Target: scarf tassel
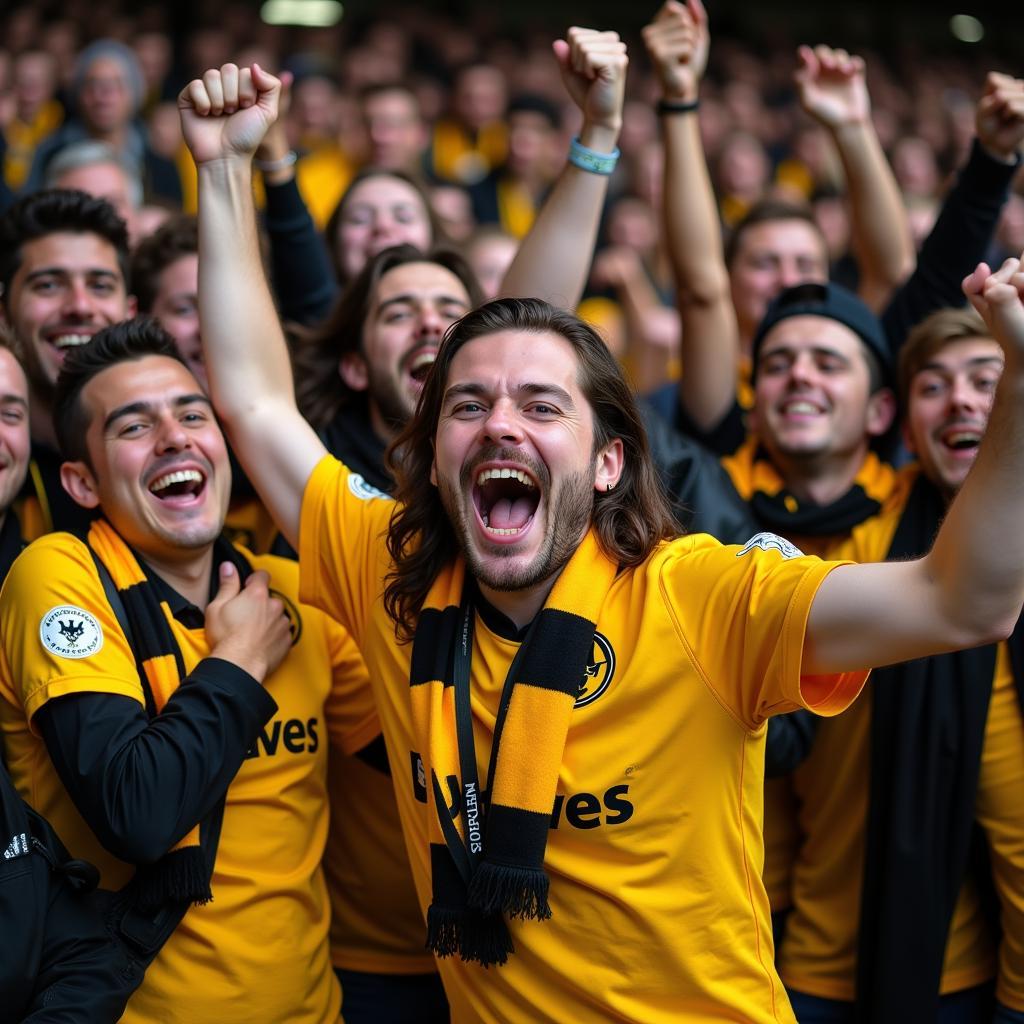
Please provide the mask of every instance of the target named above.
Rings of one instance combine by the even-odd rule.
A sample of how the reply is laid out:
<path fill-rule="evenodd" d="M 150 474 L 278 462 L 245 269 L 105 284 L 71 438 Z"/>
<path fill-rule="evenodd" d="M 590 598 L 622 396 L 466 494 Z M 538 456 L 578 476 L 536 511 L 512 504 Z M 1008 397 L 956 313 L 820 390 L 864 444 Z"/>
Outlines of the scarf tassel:
<path fill-rule="evenodd" d="M 475 910 L 444 907 L 433 904 L 427 910 L 427 948 L 438 957 L 446 957 L 458 953 L 464 962 L 475 962 L 485 967 L 495 964 L 503 966 L 514 949 L 511 936 L 503 919 L 498 914 L 483 914 Z"/>
<path fill-rule="evenodd" d="M 549 878 L 542 869 L 493 863 L 485 860 L 477 869 L 469 886 L 468 903 L 485 914 L 503 914 L 515 919 L 545 920 L 551 918 L 551 910 L 548 902 Z"/>
<path fill-rule="evenodd" d="M 203 905 L 211 901 L 210 874 L 204 851 L 198 846 L 190 846 L 169 852 L 154 865 L 140 866 L 135 876 L 139 905 L 144 908 L 155 909 L 169 902 L 188 903 Z"/>

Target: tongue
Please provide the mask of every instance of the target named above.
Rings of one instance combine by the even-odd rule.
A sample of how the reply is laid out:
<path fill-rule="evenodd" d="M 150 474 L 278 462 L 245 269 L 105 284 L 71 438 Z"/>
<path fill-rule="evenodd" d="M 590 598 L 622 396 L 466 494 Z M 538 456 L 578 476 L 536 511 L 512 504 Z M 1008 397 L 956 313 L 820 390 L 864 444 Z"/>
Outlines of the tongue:
<path fill-rule="evenodd" d="M 530 498 L 522 497 L 514 500 L 503 498 L 495 502 L 489 513 L 488 522 L 491 527 L 497 529 L 520 529 L 525 525 L 534 509 L 534 503 Z"/>

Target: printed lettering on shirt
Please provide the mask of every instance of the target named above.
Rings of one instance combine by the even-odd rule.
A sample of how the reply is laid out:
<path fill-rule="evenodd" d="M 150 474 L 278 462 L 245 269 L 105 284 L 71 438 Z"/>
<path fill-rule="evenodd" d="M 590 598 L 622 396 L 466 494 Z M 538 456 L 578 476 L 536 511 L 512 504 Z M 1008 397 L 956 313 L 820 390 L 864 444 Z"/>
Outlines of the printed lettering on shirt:
<path fill-rule="evenodd" d="M 595 631 L 593 651 L 589 662 L 585 670 L 584 678 L 579 683 L 578 693 L 574 707 L 580 708 L 591 704 L 604 694 L 610 685 L 615 671 L 616 660 L 614 651 L 609 640 L 602 633 Z"/>
<path fill-rule="evenodd" d="M 82 659 L 97 653 L 103 647 L 103 633 L 100 624 L 92 614 L 76 606 L 63 605 L 52 608 L 43 615 L 39 629 L 40 639 L 45 649 L 58 656 L 71 659 Z"/>
<path fill-rule="evenodd" d="M 602 796 L 587 792 L 556 796 L 550 825 L 550 829 L 558 829 L 563 820 L 573 828 L 583 830 L 593 829 L 605 825 L 612 826 L 625 823 L 634 815 L 635 805 L 628 798 L 629 784 L 619 784 L 609 788 Z"/>
<path fill-rule="evenodd" d="M 803 552 L 787 540 L 771 532 L 761 532 L 749 539 L 741 550 L 737 553 L 737 557 L 741 557 L 756 548 L 766 551 L 775 550 L 779 551 L 785 559 L 802 557 Z"/>
<path fill-rule="evenodd" d="M 426 776 L 425 769 L 422 757 L 418 752 L 410 751 L 411 759 L 412 787 L 415 799 L 419 802 L 425 804 L 428 802 L 428 797 L 426 785 Z"/>
<path fill-rule="evenodd" d="M 278 754 L 315 754 L 319 747 L 320 741 L 318 729 L 322 724 L 316 717 L 305 720 L 294 718 L 284 720 L 274 719 L 262 728 L 255 741 L 246 754 L 247 759 L 265 756 L 273 757 Z"/>
<path fill-rule="evenodd" d="M 391 496 L 375 487 L 367 482 L 362 475 L 355 473 L 350 473 L 348 477 L 348 486 L 352 494 L 356 497 L 362 500 L 380 499 L 391 500 Z"/>

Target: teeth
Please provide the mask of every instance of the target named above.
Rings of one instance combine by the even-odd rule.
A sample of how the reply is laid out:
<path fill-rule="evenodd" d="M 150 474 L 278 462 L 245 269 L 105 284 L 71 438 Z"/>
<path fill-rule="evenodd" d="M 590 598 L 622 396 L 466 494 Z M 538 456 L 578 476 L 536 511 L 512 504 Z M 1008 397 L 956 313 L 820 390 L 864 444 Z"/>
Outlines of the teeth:
<path fill-rule="evenodd" d="M 500 469 L 486 469 L 480 472 L 477 478 L 477 485 L 480 486 L 493 479 L 515 479 L 525 486 L 532 489 L 535 485 L 530 477 L 524 471 L 507 468 Z M 505 531 L 508 532 L 518 532 L 516 531 Z"/>
<path fill-rule="evenodd" d="M 946 442 L 953 445 L 963 443 L 978 443 L 980 440 L 980 435 L 972 431 L 966 431 L 962 432 L 957 432 L 947 435 Z"/>
<path fill-rule="evenodd" d="M 814 405 L 808 402 L 800 401 L 788 403 L 784 407 L 785 413 L 808 414 L 815 414 L 819 412 L 818 408 Z"/>
<path fill-rule="evenodd" d="M 54 338 L 52 343 L 59 349 L 77 347 L 89 343 L 92 339 L 92 335 L 86 334 L 65 334 Z"/>
<path fill-rule="evenodd" d="M 511 529 L 493 528 L 484 523 L 488 533 L 496 535 L 505 536 L 516 535 L 523 531 L 519 529 Z"/>
<path fill-rule="evenodd" d="M 421 353 L 414 359 L 410 365 L 410 372 L 414 372 L 424 366 L 432 365 L 436 359 L 436 351 L 429 351 Z"/>
<path fill-rule="evenodd" d="M 194 482 L 201 483 L 203 479 L 202 475 L 198 471 L 192 470 L 183 470 L 169 473 L 157 479 L 150 487 L 151 492 L 155 492 L 177 483 Z"/>

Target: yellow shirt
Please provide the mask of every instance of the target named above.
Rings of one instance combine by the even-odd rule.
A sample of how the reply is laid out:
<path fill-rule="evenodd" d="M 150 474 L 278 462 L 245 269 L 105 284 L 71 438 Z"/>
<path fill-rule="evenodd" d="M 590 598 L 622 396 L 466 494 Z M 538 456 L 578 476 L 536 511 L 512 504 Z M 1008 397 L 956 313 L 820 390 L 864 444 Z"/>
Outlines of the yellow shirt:
<path fill-rule="evenodd" d="M 455 1021 L 494 1024 L 548 1020 L 582 1024 L 732 1021 L 793 1022 L 793 1016 L 774 969 L 767 897 L 760 882 L 764 738 L 766 716 L 805 704 L 826 715 L 840 712 L 857 695 L 866 674 L 800 679 L 803 638 L 813 594 L 834 565 L 811 558 L 787 558 L 762 535 L 762 546 L 723 547 L 707 536 L 693 536 L 660 546 L 640 568 L 619 574 L 598 617 L 594 659 L 599 671 L 574 712 L 561 765 L 545 857 L 553 916 L 551 920 L 509 923 L 516 951 L 505 966 L 486 969 L 450 957 L 439 962 Z M 419 746 L 412 729 L 409 695 L 410 644 L 399 645 L 380 598 L 388 562 L 383 537 L 393 505 L 364 495 L 341 464 L 327 456 L 313 472 L 304 496 L 300 532 L 301 595 L 348 626 L 366 658 L 392 766 L 415 765 Z M 518 644 L 492 633 L 478 616 L 472 658 L 472 706 L 479 771 L 486 773 L 499 695 Z M 395 788 L 419 897 L 424 908 L 430 896 L 427 807 L 422 781 L 411 767 Z"/>
<path fill-rule="evenodd" d="M 800 802 L 799 823 L 804 839 L 792 875 L 793 906 L 779 954 L 779 970 L 788 987 L 817 996 L 848 1001 L 855 998 L 856 949 L 868 805 L 871 707 L 869 694 L 843 714 L 820 724 L 813 751 L 794 775 L 794 786 Z M 992 940 L 973 885 L 969 881 L 961 889 L 948 938 L 940 992 L 953 992 L 982 983 L 994 975 Z M 830 556 L 864 562 L 885 560 L 918 470 L 910 466 L 898 473 L 897 485 L 879 514 L 854 528 L 850 538 L 830 551 Z"/>
<path fill-rule="evenodd" d="M 366 685 L 365 667 L 350 637 L 317 610 L 298 604 L 298 568 L 293 562 L 265 556 L 249 558 L 254 568 L 268 570 L 274 588 L 287 599 L 301 624 L 296 644 L 264 685 L 278 705 L 228 790 L 212 882 L 213 902 L 190 909 L 148 970 L 123 1019 L 126 1024 L 250 1024 L 254 1021 L 321 1024 L 338 1016 L 340 995 L 328 956 L 328 901 L 320 865 L 328 826 L 326 779 L 328 742 L 336 742 L 352 753 L 380 731 Z M 0 719 L 9 771 L 22 796 L 54 824 L 71 853 L 98 865 L 105 888 L 119 888 L 129 880 L 133 868 L 109 855 L 82 819 L 55 773 L 43 743 L 30 726 L 32 715 L 48 701 L 70 693 L 91 692 L 124 695 L 145 703 L 136 666 L 84 543 L 68 534 L 53 533 L 30 545 L 14 564 L 0 595 Z M 89 611 L 102 631 L 103 643 L 91 656 L 73 659 L 52 654 L 40 641 L 40 621 L 49 610 L 66 603 Z M 163 605 L 188 672 L 209 652 L 204 630 L 185 628 Z"/>

